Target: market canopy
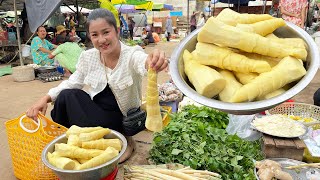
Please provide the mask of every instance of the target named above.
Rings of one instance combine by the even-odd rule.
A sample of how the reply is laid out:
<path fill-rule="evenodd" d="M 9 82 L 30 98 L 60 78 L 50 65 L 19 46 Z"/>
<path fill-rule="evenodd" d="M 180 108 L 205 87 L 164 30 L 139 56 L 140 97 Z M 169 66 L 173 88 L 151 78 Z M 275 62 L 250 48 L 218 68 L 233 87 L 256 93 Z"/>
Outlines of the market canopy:
<path fill-rule="evenodd" d="M 76 13 L 77 11 L 77 10 L 76 6 L 72 5 L 68 6 L 61 6 L 60 9 L 62 13 Z M 79 6 L 79 8 L 78 6 L 79 12 L 86 14 L 90 13 L 92 10 L 90 9 L 84 8 Z"/>
<path fill-rule="evenodd" d="M 154 3 L 152 9 L 154 11 L 169 10 L 173 10 L 173 8 L 174 10 L 173 5 L 160 3 Z"/>
<path fill-rule="evenodd" d="M 130 13 L 135 13 L 140 11 L 135 9 L 135 5 L 122 4 L 118 4 L 114 6 L 116 7 L 115 8 L 121 13 L 125 14 Z"/>

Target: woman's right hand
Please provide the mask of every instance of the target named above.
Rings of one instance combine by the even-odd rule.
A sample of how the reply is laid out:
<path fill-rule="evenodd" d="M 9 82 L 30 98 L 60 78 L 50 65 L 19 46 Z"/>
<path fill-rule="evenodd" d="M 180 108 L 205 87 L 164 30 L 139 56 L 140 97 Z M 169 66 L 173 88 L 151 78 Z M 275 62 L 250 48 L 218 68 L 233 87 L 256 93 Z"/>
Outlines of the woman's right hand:
<path fill-rule="evenodd" d="M 50 102 L 51 98 L 49 95 L 47 95 L 45 96 L 39 100 L 30 108 L 26 111 L 26 116 L 35 120 L 37 120 L 38 113 L 40 112 L 45 115 L 46 111 L 48 106 L 47 103 Z"/>

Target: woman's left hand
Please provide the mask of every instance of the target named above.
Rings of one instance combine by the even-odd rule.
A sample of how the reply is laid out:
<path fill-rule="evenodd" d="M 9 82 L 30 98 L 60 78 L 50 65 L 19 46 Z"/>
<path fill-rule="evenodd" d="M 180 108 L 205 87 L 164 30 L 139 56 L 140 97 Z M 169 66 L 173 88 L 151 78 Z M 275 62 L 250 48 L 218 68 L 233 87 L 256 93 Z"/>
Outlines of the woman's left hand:
<path fill-rule="evenodd" d="M 164 51 L 161 51 L 157 49 L 156 49 L 151 53 L 149 54 L 146 63 L 146 69 L 151 68 L 158 72 L 159 72 L 167 68 L 169 62 L 168 61 L 165 57 L 165 55 Z"/>

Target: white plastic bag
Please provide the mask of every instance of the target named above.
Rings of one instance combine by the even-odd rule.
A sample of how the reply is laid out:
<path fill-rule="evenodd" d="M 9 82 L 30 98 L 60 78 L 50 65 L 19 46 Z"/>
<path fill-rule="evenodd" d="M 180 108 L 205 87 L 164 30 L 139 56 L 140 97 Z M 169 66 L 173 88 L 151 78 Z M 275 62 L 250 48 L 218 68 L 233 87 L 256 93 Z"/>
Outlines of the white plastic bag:
<path fill-rule="evenodd" d="M 254 131 L 251 127 L 251 123 L 255 115 L 235 115 L 229 114 L 229 123 L 226 129 L 227 133 L 231 135 L 237 134 L 236 135 L 239 137 L 246 140 L 250 141 L 254 141 L 259 139 L 262 135 L 260 132 Z"/>

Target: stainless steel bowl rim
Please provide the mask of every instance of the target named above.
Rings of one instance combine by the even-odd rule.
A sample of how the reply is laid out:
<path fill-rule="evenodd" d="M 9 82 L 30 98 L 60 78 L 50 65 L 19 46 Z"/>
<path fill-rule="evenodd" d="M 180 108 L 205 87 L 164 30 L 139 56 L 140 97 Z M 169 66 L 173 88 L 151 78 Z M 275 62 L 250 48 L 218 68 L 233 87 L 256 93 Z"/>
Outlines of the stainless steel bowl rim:
<path fill-rule="evenodd" d="M 229 103 L 205 97 L 197 93 L 197 92 L 184 82 L 183 78 L 180 76 L 178 67 L 179 59 L 180 54 L 183 53 L 184 48 L 191 39 L 198 34 L 201 29 L 197 29 L 190 34 L 181 41 L 179 45 L 175 48 L 173 53 L 171 57 L 170 69 L 170 73 L 173 81 L 180 90 L 187 96 L 197 102 L 201 104 L 227 112 L 238 114 L 252 114 L 251 112 L 257 112 L 260 110 L 264 110 L 268 107 L 272 107 L 281 103 L 292 97 L 302 91 L 312 80 L 316 73 L 318 69 L 319 63 L 319 55 L 318 48 L 316 44 L 310 35 L 302 29 L 290 22 L 286 22 L 287 26 L 297 32 L 307 43 L 311 53 L 307 55 L 313 57 L 306 74 L 296 85 L 284 93 L 280 95 L 270 99 L 252 102 L 234 103 Z M 309 68 L 313 66 L 315 68 Z"/>
<path fill-rule="evenodd" d="M 112 130 L 111 129 L 111 133 L 112 133 L 119 137 L 122 142 L 122 148 L 120 152 L 117 157 L 114 158 L 106 163 L 103 164 L 92 168 L 81 170 L 66 170 L 58 168 L 54 166 L 49 163 L 46 157 L 46 153 L 48 152 L 48 148 L 53 144 L 54 144 L 59 140 L 66 137 L 66 134 L 63 134 L 57 137 L 47 145 L 45 147 L 42 152 L 41 157 L 43 163 L 49 168 L 55 171 L 61 172 L 64 173 L 82 173 L 87 172 L 98 169 L 102 168 L 111 164 L 118 160 L 123 154 L 125 151 L 127 147 L 127 142 L 124 136 L 120 133 L 116 131 Z"/>

